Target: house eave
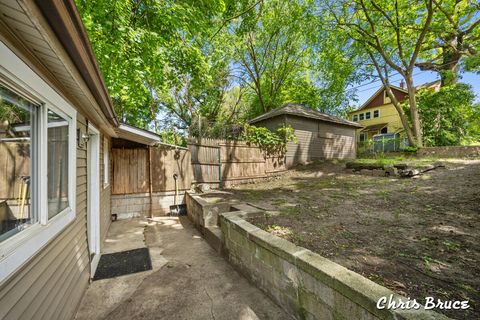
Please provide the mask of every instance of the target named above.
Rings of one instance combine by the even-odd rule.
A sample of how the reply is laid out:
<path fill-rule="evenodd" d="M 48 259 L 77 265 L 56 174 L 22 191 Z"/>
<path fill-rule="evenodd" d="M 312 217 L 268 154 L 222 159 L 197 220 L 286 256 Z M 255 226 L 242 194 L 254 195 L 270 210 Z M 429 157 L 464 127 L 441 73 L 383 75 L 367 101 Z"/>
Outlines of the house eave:
<path fill-rule="evenodd" d="M 160 143 L 160 136 L 152 132 L 124 124 L 119 124 L 119 126 L 115 129 L 116 137 L 119 138 L 151 146 Z"/>

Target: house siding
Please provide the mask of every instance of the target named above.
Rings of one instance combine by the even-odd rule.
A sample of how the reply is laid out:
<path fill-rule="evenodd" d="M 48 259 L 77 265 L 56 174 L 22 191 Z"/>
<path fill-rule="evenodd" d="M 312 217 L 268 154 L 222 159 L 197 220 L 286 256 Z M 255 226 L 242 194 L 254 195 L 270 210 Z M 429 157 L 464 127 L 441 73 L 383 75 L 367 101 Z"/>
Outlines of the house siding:
<path fill-rule="evenodd" d="M 104 138 L 106 137 L 109 141 L 108 146 L 111 147 L 111 140 L 107 135 L 102 134 L 100 144 L 100 207 L 100 235 L 102 242 L 105 238 L 109 227 L 111 222 L 111 187 L 110 182 L 106 185 L 104 185 L 104 154 L 111 151 L 109 150 L 104 150 Z M 108 170 L 110 170 L 111 166 L 109 162 L 108 166 Z M 111 176 L 111 171 L 108 176 L 109 180 Z"/>
<path fill-rule="evenodd" d="M 34 256 L 18 271 L 7 280 L 0 288 L 0 319 L 69 319 L 73 318 L 82 297 L 88 285 L 89 276 L 89 259 L 88 255 L 86 219 L 87 201 L 87 155 L 86 148 L 77 148 L 76 218 L 71 224 Z M 77 126 L 86 132 L 86 119 L 77 113 Z"/>
<path fill-rule="evenodd" d="M 342 159 L 355 158 L 356 154 L 355 137 L 355 128 L 347 126 L 306 118 L 291 116 L 286 116 L 286 124 L 293 126 L 298 143 L 289 142 L 287 145 L 286 162 L 287 167 L 297 164 L 302 164 L 321 159 Z"/>

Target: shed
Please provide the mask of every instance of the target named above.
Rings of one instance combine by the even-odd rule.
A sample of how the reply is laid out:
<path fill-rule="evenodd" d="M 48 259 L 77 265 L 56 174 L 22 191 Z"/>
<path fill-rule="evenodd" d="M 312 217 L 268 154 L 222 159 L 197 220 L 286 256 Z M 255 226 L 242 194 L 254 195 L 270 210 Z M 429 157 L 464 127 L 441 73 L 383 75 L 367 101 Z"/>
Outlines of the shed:
<path fill-rule="evenodd" d="M 356 147 L 355 130 L 363 127 L 357 123 L 317 111 L 300 104 L 294 103 L 288 103 L 288 104 L 259 116 L 248 122 L 257 126 L 262 126 L 274 130 L 280 126 L 285 125 L 289 125 L 293 127 L 299 143 L 288 142 L 285 158 L 287 167 L 298 164 L 304 164 L 315 160 L 330 159 L 350 159 L 356 157 Z"/>

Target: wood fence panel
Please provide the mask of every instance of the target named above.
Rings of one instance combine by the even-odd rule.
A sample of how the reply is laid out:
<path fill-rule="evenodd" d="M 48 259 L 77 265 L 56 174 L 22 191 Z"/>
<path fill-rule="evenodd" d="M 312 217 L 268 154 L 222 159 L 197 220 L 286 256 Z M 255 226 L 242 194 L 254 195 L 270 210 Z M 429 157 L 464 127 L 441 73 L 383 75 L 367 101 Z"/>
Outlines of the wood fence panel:
<path fill-rule="evenodd" d="M 112 148 L 112 169 L 113 173 L 112 178 L 112 194 L 121 194 L 144 193 L 149 192 L 148 160 L 148 153 L 147 149 L 122 149 Z"/>
<path fill-rule="evenodd" d="M 152 187 L 154 192 L 169 191 L 175 191 L 175 185 L 174 174 L 178 175 L 177 181 L 179 190 L 185 190 L 190 189 L 192 180 L 191 154 L 188 150 L 182 149 L 174 149 L 163 147 L 156 147 L 151 149 L 152 163 Z"/>
<path fill-rule="evenodd" d="M 2 142 L 0 145 L 0 180 L 4 182 L 0 184 L 0 199 L 11 199 L 18 198 L 20 186 L 22 185 L 20 176 L 30 176 L 30 166 L 29 143 L 25 142 Z"/>

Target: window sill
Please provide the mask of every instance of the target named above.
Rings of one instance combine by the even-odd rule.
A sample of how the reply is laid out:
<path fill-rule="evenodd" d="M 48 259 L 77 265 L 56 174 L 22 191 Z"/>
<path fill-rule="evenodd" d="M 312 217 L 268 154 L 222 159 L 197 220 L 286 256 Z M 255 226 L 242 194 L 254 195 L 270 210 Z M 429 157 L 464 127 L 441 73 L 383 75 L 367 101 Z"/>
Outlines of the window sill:
<path fill-rule="evenodd" d="M 6 240 L 0 243 L 0 285 L 21 268 L 24 264 L 44 247 L 71 223 L 75 218 L 75 213 L 70 209 L 59 214 L 53 218 L 45 225 L 37 223 Z"/>

